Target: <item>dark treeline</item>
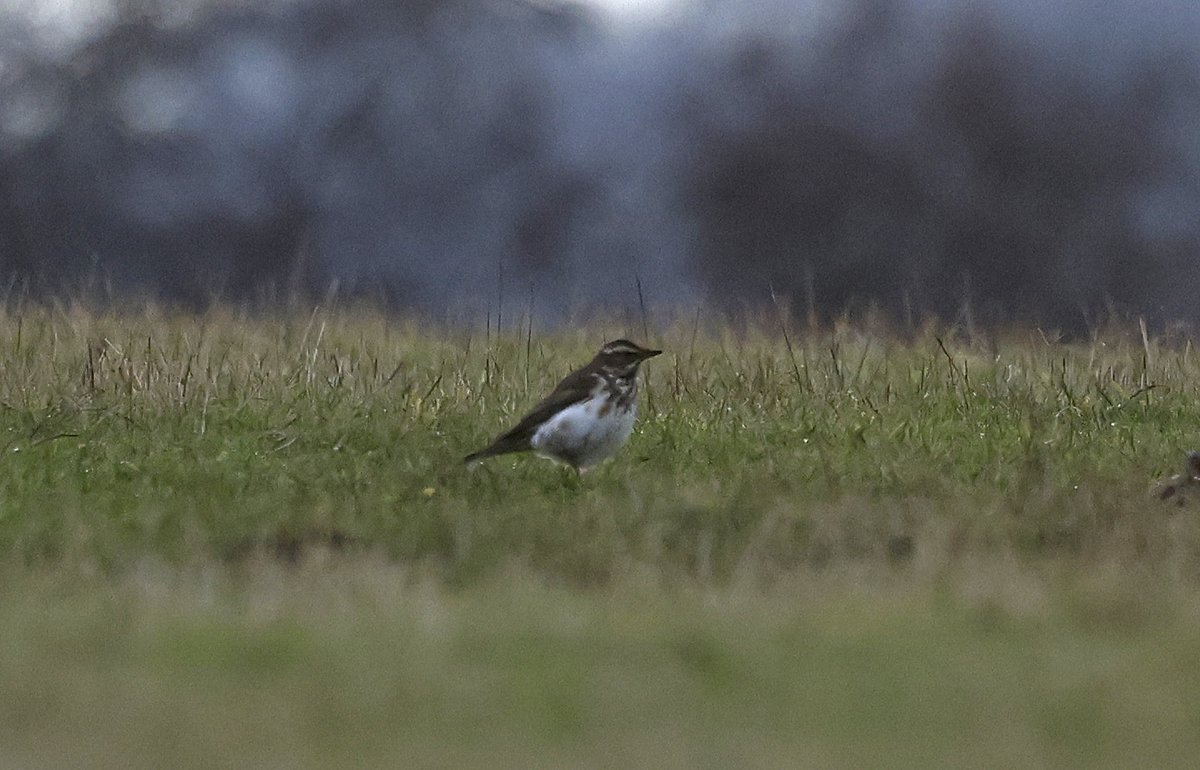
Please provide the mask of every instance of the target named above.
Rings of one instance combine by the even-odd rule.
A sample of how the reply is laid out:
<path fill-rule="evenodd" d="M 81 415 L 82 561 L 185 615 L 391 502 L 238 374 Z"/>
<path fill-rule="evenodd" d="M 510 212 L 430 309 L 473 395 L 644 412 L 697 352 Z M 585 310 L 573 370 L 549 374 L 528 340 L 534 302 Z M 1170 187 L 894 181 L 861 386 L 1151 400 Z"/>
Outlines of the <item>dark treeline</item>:
<path fill-rule="evenodd" d="M 39 294 L 71 292 L 97 280 L 118 294 L 149 295 L 194 305 L 342 291 L 377 296 L 402 309 L 449 317 L 508 297 L 552 319 L 581 306 L 628 309 L 640 280 L 650 303 L 704 304 L 733 312 L 762 305 L 772 290 L 824 315 L 872 304 L 897 317 L 955 317 L 967 303 L 977 320 L 1030 321 L 1078 330 L 1114 308 L 1160 321 L 1200 321 L 1200 109 L 1200 11 L 1185 3 L 1081 3 L 867 1 L 856 4 L 712 4 L 642 28 L 615 26 L 582 7 L 479 0 L 299 2 L 262 8 L 224 4 L 184 17 L 134 3 L 91 35 L 54 44 L 14 15 L 0 33 L 0 266 L 9 285 Z"/>

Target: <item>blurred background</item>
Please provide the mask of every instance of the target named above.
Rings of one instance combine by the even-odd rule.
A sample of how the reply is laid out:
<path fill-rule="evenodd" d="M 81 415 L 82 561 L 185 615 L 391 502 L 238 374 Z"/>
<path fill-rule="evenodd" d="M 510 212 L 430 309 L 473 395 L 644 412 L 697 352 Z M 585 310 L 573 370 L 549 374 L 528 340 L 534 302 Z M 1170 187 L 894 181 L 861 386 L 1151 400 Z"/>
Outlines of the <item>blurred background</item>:
<path fill-rule="evenodd" d="M 1200 321 L 1200 11 L 1192 0 L 977 0 L 766 0 L 755 2 L 484 0 L 6 0 L 0 8 L 0 277 L 7 292 L 52 297 L 100 289 L 109 297 L 155 298 L 199 309 L 214 301 L 262 304 L 337 291 L 438 320 L 471 322 L 503 306 L 553 322 L 587 310 L 627 312 L 643 299 L 652 307 L 735 314 L 766 307 L 774 290 L 802 317 L 878 308 L 901 323 L 929 316 L 986 323 L 1033 322 L 1079 332 L 1117 312 L 1141 315 L 1156 324 Z"/>

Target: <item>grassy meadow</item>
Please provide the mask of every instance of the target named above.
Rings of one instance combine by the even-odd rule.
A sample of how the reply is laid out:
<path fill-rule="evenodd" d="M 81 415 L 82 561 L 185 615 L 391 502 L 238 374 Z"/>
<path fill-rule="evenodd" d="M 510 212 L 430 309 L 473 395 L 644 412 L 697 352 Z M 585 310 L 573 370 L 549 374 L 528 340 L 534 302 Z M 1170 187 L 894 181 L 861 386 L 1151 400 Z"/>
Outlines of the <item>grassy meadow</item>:
<path fill-rule="evenodd" d="M 353 308 L 248 316 L 21 306 L 0 312 L 0 768 L 63 767 L 1014 767 L 1190 766 L 1200 749 L 1200 509 L 1164 503 L 1146 493 L 1152 479 L 1179 470 L 1186 449 L 1200 447 L 1200 357 L 1185 335 L 1156 336 L 1121 325 L 1069 343 L 1033 329 L 973 336 L 949 327 L 898 335 L 870 323 L 819 328 L 670 326 L 649 331 L 609 322 L 550 332 L 433 329 Z M 629 447 L 583 479 L 533 456 L 498 457 L 469 472 L 459 459 L 509 424 L 607 339 L 627 335 L 667 351 L 644 367 L 641 418 Z"/>

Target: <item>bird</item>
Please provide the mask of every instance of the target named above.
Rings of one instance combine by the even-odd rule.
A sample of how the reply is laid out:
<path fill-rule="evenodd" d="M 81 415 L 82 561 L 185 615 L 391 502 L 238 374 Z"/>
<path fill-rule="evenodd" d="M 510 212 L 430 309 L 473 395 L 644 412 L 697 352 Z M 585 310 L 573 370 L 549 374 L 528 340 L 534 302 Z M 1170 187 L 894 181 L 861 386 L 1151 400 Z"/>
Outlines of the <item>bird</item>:
<path fill-rule="evenodd" d="M 1192 451 L 1187 454 L 1183 473 L 1173 475 L 1156 483 L 1153 488 L 1153 494 L 1161 500 L 1172 500 L 1178 505 L 1186 505 L 1191 498 L 1200 497 L 1200 452 Z"/>
<path fill-rule="evenodd" d="M 627 339 L 619 339 L 605 343 L 588 364 L 566 376 L 549 395 L 532 408 L 513 428 L 501 434 L 485 447 L 466 456 L 464 460 L 469 466 L 489 457 L 511 453 L 529 451 L 569 466 L 581 475 L 611 456 L 627 442 L 632 432 L 637 412 L 637 375 L 642 362 L 660 354 L 661 350 L 645 348 Z"/>

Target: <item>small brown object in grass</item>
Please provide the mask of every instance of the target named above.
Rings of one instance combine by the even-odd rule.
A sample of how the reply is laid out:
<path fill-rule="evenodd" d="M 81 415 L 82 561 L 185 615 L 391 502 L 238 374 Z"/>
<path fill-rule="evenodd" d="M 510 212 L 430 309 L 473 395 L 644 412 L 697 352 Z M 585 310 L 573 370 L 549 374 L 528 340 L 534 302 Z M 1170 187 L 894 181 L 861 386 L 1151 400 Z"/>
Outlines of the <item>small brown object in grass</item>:
<path fill-rule="evenodd" d="M 1178 505 L 1184 505 L 1196 499 L 1200 499 L 1200 452 L 1190 451 L 1187 456 L 1184 472 L 1170 476 L 1157 482 L 1154 486 L 1152 492 L 1158 499 L 1171 501 Z"/>

